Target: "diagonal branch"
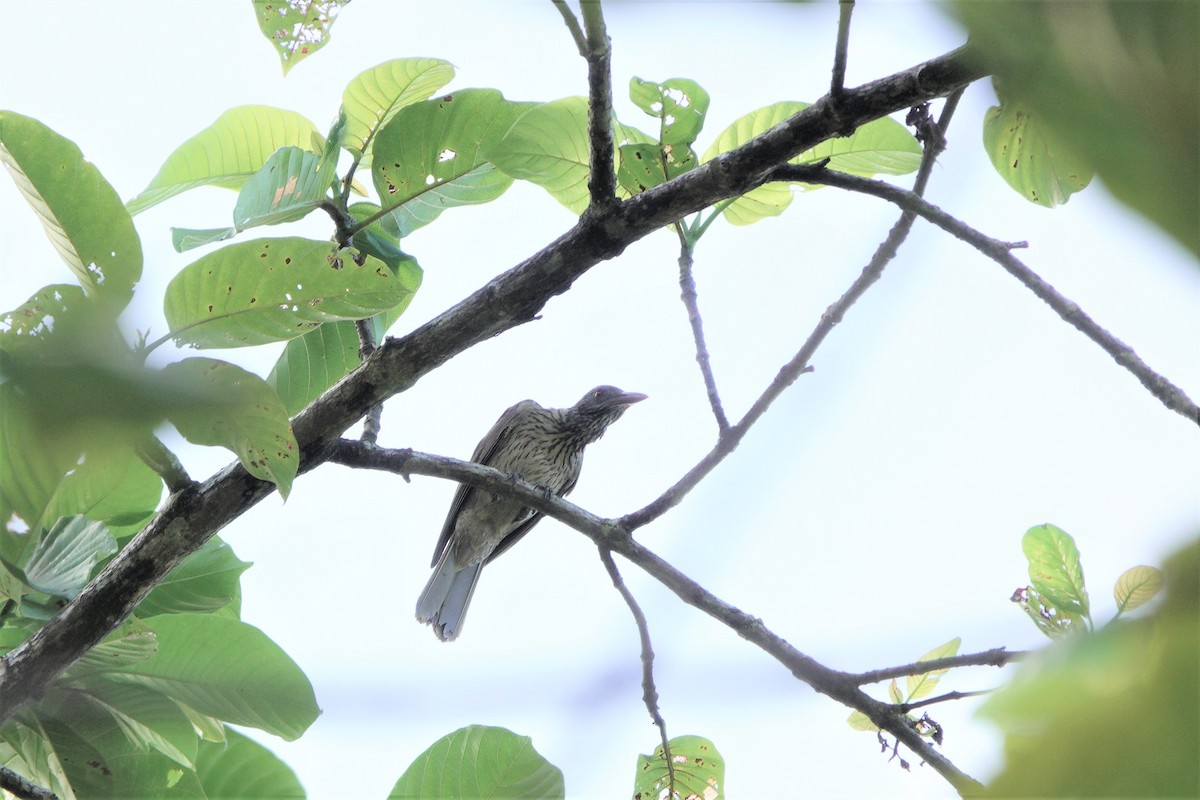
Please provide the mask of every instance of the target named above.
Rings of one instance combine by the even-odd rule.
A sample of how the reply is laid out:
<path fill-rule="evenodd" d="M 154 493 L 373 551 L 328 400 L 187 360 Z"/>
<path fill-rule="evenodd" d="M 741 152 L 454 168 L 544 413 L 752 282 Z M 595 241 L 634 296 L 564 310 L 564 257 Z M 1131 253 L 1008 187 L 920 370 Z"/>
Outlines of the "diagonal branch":
<path fill-rule="evenodd" d="M 327 442 L 339 436 L 377 404 L 411 387 L 428 373 L 465 350 L 534 318 L 551 298 L 568 290 L 575 280 L 598 263 L 621 253 L 628 245 L 685 216 L 761 185 L 775 166 L 836 134 L 843 120 L 863 122 L 942 96 L 985 75 L 966 48 L 961 49 L 844 93 L 835 116 L 826 97 L 762 135 L 673 180 L 602 212 L 587 215 L 557 240 L 402 339 L 386 339 L 363 364 L 302 411 L 292 423 L 300 448 L 301 471 L 307 471 L 328 460 Z M 24 703 L 40 695 L 60 673 L 117 627 L 168 572 L 217 532 L 275 491 L 274 485 L 252 477 L 235 462 L 193 489 L 172 495 L 159 512 L 81 593 L 26 641 L 0 659 L 0 724 Z"/>
<path fill-rule="evenodd" d="M 890 201 L 923 218 L 970 245 L 997 263 L 1048 305 L 1063 319 L 1096 343 L 1120 365 L 1136 376 L 1146 389 L 1168 408 L 1182 415 L 1193 423 L 1200 425 L 1200 407 L 1180 388 L 1148 366 L 1131 347 L 1118 339 L 1097 323 L 1076 304 L 1064 296 L 1012 254 L 1013 245 L 989 237 L 960 221 L 941 209 L 910 192 L 882 181 L 867 179 L 827 170 L 815 174 L 800 167 L 786 165 L 774 169 L 775 179 L 792 180 L 828 185 L 872 195 Z"/>
<path fill-rule="evenodd" d="M 802 653 L 764 625 L 763 621 L 723 601 L 632 538 L 620 520 L 602 518 L 540 488 L 492 468 L 450 458 L 417 452 L 410 449 L 395 450 L 344 439 L 329 443 L 325 455 L 333 462 L 353 467 L 384 470 L 403 475 L 419 474 L 450 479 L 496 494 L 517 498 L 524 504 L 558 520 L 591 539 L 601 549 L 616 552 L 652 576 L 688 604 L 703 611 L 776 659 L 799 679 L 817 691 L 867 716 L 875 725 L 891 734 L 947 779 L 961 793 L 981 791 L 983 787 L 936 750 L 911 727 L 909 720 L 892 706 L 874 699 L 859 689 L 853 675 L 829 668 Z"/>

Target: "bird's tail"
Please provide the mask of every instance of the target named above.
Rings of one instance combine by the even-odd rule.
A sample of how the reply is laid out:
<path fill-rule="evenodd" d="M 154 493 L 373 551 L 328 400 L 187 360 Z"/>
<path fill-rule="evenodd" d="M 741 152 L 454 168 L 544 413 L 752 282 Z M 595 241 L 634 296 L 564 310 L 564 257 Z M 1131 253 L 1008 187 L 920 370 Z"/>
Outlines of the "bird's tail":
<path fill-rule="evenodd" d="M 475 589 L 482 566 L 482 561 L 459 570 L 450 556 L 451 548 L 447 547 L 435 567 L 433 574 L 419 597 L 416 608 L 416 616 L 419 622 L 432 625 L 435 633 L 441 641 L 453 641 L 460 634 L 466 612 Z"/>

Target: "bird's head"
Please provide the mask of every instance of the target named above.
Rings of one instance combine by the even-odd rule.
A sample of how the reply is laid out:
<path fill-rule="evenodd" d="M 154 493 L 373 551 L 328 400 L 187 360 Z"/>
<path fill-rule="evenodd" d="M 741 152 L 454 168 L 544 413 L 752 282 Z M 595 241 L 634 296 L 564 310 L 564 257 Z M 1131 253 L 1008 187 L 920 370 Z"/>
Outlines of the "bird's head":
<path fill-rule="evenodd" d="M 617 420 L 630 405 L 646 399 L 647 395 L 634 392 L 625 392 L 613 386 L 602 385 L 589 390 L 568 413 L 571 424 L 588 443 L 600 437 L 608 426 Z"/>

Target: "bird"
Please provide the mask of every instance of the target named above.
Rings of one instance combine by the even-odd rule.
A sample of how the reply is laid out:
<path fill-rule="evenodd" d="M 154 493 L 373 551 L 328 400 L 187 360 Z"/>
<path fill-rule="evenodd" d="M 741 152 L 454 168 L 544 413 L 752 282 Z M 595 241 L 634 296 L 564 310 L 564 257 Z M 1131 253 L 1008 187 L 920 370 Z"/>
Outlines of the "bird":
<path fill-rule="evenodd" d="M 571 408 L 545 408 L 532 400 L 522 400 L 506 410 L 475 448 L 471 461 L 517 476 L 559 497 L 567 495 L 575 486 L 580 475 L 584 447 L 598 439 L 633 404 L 646 399 L 647 395 L 603 385 L 591 389 Z M 419 622 L 431 625 L 436 636 L 444 642 L 457 639 L 483 566 L 509 549 L 541 519 L 541 513 L 524 505 L 520 500 L 461 485 L 456 491 L 436 546 L 431 564 L 434 571 L 416 603 L 416 616 Z"/>

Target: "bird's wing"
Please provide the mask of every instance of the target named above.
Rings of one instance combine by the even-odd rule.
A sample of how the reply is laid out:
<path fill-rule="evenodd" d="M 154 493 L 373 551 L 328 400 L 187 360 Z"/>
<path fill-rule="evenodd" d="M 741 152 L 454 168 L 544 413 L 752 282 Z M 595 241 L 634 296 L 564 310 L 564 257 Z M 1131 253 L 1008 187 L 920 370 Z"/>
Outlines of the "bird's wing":
<path fill-rule="evenodd" d="M 524 400 L 513 405 L 504 412 L 485 436 L 480 441 L 471 457 L 471 461 L 484 465 L 490 465 L 494 454 L 509 437 L 514 422 L 518 417 L 532 408 L 541 408 L 533 400 Z M 460 484 L 455 494 L 434 551 L 431 566 L 435 566 L 447 546 L 458 516 L 467 499 L 475 489 L 467 485 Z M 523 524 L 522 529 L 527 530 L 527 526 Z"/>
<path fill-rule="evenodd" d="M 510 548 L 536 524 L 544 517 L 541 512 L 533 511 L 531 517 L 507 535 L 496 547 L 483 563 L 488 564 L 494 559 Z M 564 497 L 571 492 L 576 485 L 578 479 L 579 471 L 575 472 L 576 477 L 567 484 L 559 494 L 560 497 Z M 579 455 L 580 463 L 582 462 L 582 454 Z"/>

